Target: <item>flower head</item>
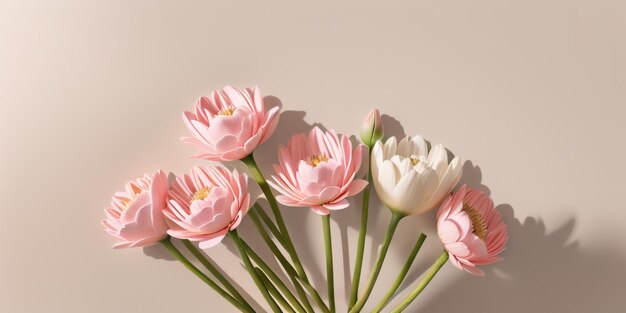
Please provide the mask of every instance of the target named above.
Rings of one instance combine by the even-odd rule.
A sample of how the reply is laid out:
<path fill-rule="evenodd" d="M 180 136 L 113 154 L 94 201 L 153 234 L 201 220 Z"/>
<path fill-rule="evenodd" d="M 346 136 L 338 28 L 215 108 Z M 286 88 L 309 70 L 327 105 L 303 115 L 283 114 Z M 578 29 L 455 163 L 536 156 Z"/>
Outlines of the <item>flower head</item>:
<path fill-rule="evenodd" d="M 448 196 L 439 209 L 437 216 L 438 235 L 449 255 L 449 259 L 458 268 L 473 274 L 483 276 L 484 272 L 476 267 L 479 265 L 487 265 L 501 260 L 498 254 L 503 251 L 508 240 L 507 228 L 501 219 L 500 212 L 495 208 L 491 199 L 481 191 L 463 186 L 452 195 Z"/>
<path fill-rule="evenodd" d="M 373 109 L 363 121 L 360 136 L 363 143 L 369 147 L 372 147 L 377 141 L 382 139 L 384 135 L 384 129 L 379 109 Z"/>
<path fill-rule="evenodd" d="M 163 212 L 166 207 L 166 199 L 168 188 L 167 176 L 161 170 L 151 175 L 146 174 L 143 178 L 128 182 L 124 191 L 118 192 L 113 196 L 110 207 L 105 209 L 106 217 L 102 222 L 106 232 L 117 238 L 119 242 L 113 248 L 143 247 L 154 244 L 167 237 L 167 226 Z"/>
<path fill-rule="evenodd" d="M 260 144 L 266 141 L 274 131 L 279 120 L 278 107 L 273 108 L 266 113 L 263 99 L 258 88 L 241 90 L 227 85 L 223 90 L 213 91 L 210 97 L 202 97 L 197 101 L 194 112 L 184 112 L 183 119 L 192 137 L 182 137 L 183 141 L 200 149 L 200 153 L 194 155 L 193 157 L 216 161 L 229 161 L 242 159 L 247 156 Z"/>
<path fill-rule="evenodd" d="M 315 212 L 322 215 L 327 215 L 332 210 L 345 209 L 348 205 L 347 197 L 357 194 L 367 186 L 367 181 L 355 177 L 361 165 L 363 145 L 358 145 L 353 149 L 349 139 L 345 136 L 338 136 L 333 130 L 325 132 L 316 127 L 307 134 L 297 134 L 292 137 L 286 146 L 279 146 L 279 164 L 274 166 L 277 175 L 272 175 L 273 181 L 268 182 L 282 195 L 277 195 L 277 200 L 281 203 L 288 206 L 310 207 Z"/>
<path fill-rule="evenodd" d="M 236 228 L 250 207 L 250 196 L 247 189 L 247 176 L 239 174 L 236 169 L 232 172 L 220 166 L 212 167 L 198 166 L 192 169 L 191 175 L 175 178 L 168 196 L 168 210 L 164 211 L 170 226 L 169 235 L 176 238 L 198 241 L 200 248 L 206 249 L 218 244 L 229 231 Z"/>
<path fill-rule="evenodd" d="M 425 140 L 420 136 L 407 137 L 398 143 L 395 137 L 390 137 L 383 145 L 380 141 L 376 143 L 372 151 L 372 179 L 377 192 L 380 198 L 391 210 L 407 215 L 414 215 L 423 213 L 435 207 L 452 189 L 456 185 L 460 178 L 462 170 L 459 157 L 455 157 L 449 164 L 446 149 L 441 145 L 436 145 L 429 151 Z"/>

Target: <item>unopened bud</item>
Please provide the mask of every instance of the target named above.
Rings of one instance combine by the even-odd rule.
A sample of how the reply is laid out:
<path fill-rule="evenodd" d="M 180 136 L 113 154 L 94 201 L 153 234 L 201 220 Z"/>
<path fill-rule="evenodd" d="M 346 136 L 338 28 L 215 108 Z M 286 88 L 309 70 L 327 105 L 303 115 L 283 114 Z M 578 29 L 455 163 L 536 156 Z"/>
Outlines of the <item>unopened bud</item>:
<path fill-rule="evenodd" d="M 362 124 L 362 128 L 360 134 L 362 142 L 366 145 L 371 148 L 377 141 L 383 138 L 384 133 L 384 129 L 379 109 L 373 109 L 364 120 Z"/>

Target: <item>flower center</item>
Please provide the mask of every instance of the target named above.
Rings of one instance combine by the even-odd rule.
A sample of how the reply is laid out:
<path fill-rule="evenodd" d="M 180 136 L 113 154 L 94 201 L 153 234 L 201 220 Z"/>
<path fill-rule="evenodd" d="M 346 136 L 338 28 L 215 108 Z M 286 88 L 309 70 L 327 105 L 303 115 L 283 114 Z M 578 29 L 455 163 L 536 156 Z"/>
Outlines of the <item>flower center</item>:
<path fill-rule="evenodd" d="M 204 187 L 204 188 L 197 190 L 194 194 L 192 198 L 192 200 L 203 200 L 206 198 L 207 198 L 211 191 L 212 187 Z"/>
<path fill-rule="evenodd" d="M 474 208 L 464 203 L 463 209 L 468 215 L 472 223 L 473 227 L 473 233 L 482 240 L 485 240 L 488 230 L 484 219 L 482 215 L 480 215 L 478 211 Z"/>
<path fill-rule="evenodd" d="M 418 157 L 414 155 L 411 155 L 409 158 L 413 166 L 417 165 L 420 161 Z"/>
<path fill-rule="evenodd" d="M 310 166 L 315 167 L 321 163 L 324 162 L 328 161 L 328 157 L 327 157 L 324 155 L 312 155 L 306 160 L 307 164 L 312 165 Z"/>
<path fill-rule="evenodd" d="M 218 115 L 227 116 L 232 116 L 235 110 L 236 109 L 232 107 L 228 107 L 221 110 L 218 114 Z"/>

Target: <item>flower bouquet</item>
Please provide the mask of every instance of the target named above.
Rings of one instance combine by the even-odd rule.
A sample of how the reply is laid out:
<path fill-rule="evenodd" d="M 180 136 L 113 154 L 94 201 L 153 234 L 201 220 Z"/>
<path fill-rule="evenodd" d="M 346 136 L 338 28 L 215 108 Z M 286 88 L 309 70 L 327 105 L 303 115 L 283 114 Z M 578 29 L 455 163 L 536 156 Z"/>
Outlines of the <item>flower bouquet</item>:
<path fill-rule="evenodd" d="M 279 121 L 279 107 L 266 110 L 259 88 L 243 90 L 228 86 L 196 101 L 195 109 L 182 115 L 191 136 L 181 140 L 199 150 L 193 157 L 213 161 L 242 161 L 247 167 L 255 183 L 259 185 L 269 205 L 269 210 L 260 206 L 248 191 L 248 175 L 222 166 L 196 166 L 189 173 L 168 181 L 168 175 L 160 170 L 129 182 L 124 190 L 115 194 L 102 222 L 105 230 L 117 239 L 114 248 L 143 247 L 158 244 L 163 246 L 186 267 L 241 312 L 256 312 L 253 308 L 214 263 L 200 251 L 220 244 L 226 237 L 234 242 L 246 270 L 273 312 L 336 312 L 330 218 L 333 211 L 349 208 L 348 198 L 362 194 L 363 202 L 349 301 L 349 313 L 361 312 L 368 299 L 377 303 L 372 312 L 381 312 L 399 289 L 427 236 L 420 234 L 408 258 L 382 299 L 369 299 L 382 267 L 397 226 L 403 219 L 437 209 L 436 224 L 442 252 L 402 302 L 390 311 L 402 312 L 414 301 L 448 260 L 456 267 L 476 275 L 485 275 L 479 267 L 496 262 L 508 239 L 507 228 L 490 198 L 482 192 L 465 185 L 455 188 L 462 174 L 461 159 L 457 156 L 449 160 L 448 152 L 441 144 L 432 146 L 420 136 L 398 139 L 391 137 L 384 140 L 383 122 L 378 110 L 372 110 L 364 121 L 360 133 L 361 143 L 353 145 L 347 136 L 315 127 L 307 134 L 295 134 L 277 151 L 278 159 L 268 182 L 254 159 L 254 150 L 272 135 Z M 281 213 L 280 205 L 291 207 L 307 207 L 321 216 L 325 244 L 327 295 L 323 297 L 309 279 Z M 370 191 L 373 187 L 383 204 L 391 210 L 392 215 L 376 260 L 368 276 L 362 276 L 362 263 L 367 231 Z M 237 232 L 237 228 L 245 217 L 250 217 L 262 239 L 281 266 L 284 275 L 277 275 Z M 194 256 L 207 271 L 200 270 L 186 255 Z M 179 250 L 181 245 L 189 251 L 185 254 Z M 368 278 L 362 285 L 361 276 Z"/>

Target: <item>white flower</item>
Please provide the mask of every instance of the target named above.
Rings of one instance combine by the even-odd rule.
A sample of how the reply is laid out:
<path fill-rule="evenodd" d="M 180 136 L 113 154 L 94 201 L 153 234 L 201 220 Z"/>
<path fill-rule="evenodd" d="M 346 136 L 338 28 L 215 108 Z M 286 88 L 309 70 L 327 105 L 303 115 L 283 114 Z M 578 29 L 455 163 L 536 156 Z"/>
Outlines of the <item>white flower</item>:
<path fill-rule="evenodd" d="M 440 144 L 433 147 L 429 153 L 426 141 L 421 136 L 405 137 L 398 145 L 396 137 L 390 137 L 383 145 L 380 140 L 374 146 L 372 152 L 372 177 L 375 188 L 382 202 L 395 212 L 407 215 L 415 215 L 423 213 L 435 207 L 447 196 L 460 179 L 462 171 L 460 157 L 455 157 L 449 164 L 447 153 L 444 147 Z"/>

